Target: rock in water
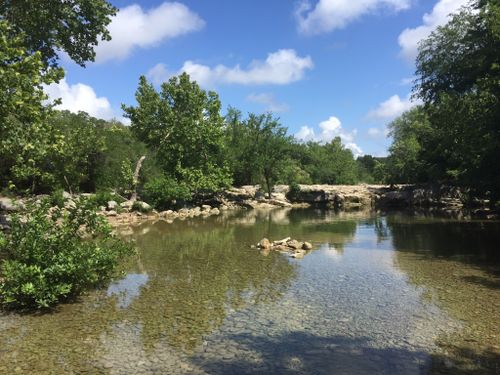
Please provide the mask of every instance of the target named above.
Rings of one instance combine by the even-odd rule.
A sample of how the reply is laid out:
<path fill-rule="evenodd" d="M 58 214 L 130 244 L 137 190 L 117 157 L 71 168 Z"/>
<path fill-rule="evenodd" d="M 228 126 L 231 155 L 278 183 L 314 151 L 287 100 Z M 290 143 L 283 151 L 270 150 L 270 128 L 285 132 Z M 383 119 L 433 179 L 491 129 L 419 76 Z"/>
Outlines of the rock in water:
<path fill-rule="evenodd" d="M 312 244 L 308 242 L 304 242 L 302 246 L 302 249 L 305 250 L 311 250 L 313 248 Z"/>
<path fill-rule="evenodd" d="M 259 243 L 258 247 L 259 246 L 262 249 L 270 249 L 271 247 L 271 243 L 267 238 L 263 238 Z"/>

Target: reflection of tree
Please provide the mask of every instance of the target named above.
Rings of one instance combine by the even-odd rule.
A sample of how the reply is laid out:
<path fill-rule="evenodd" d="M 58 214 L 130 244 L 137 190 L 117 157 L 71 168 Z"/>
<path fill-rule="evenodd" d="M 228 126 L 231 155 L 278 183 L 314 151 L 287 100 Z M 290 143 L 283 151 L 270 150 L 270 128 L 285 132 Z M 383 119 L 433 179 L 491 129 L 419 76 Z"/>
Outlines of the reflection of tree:
<path fill-rule="evenodd" d="M 266 303 L 280 298 L 296 274 L 294 263 L 281 254 L 271 252 L 266 258 L 250 247 L 264 237 L 275 239 L 289 236 L 318 243 L 331 243 L 337 248 L 353 239 L 356 229 L 356 220 L 350 216 L 338 216 L 331 212 L 308 210 L 277 210 L 260 212 L 256 211 L 237 211 L 219 216 L 167 223 L 147 224 L 132 228 L 132 237 L 136 239 L 140 250 L 136 263 L 127 268 L 129 273 L 147 274 L 147 283 L 138 290 L 127 304 L 117 305 L 120 295 L 107 298 L 104 290 L 91 293 L 75 303 L 61 306 L 56 314 L 0 317 L 0 373 L 14 373 L 17 366 L 21 373 L 106 373 L 110 364 L 120 368 L 120 363 L 143 360 L 160 346 L 162 351 L 169 346 L 190 350 L 201 344 L 203 338 L 219 326 L 231 309 L 239 309 L 253 303 Z M 132 353 L 137 360 L 126 358 L 124 353 Z"/>
<path fill-rule="evenodd" d="M 151 280 L 141 291 L 140 296 L 133 301 L 126 313 L 127 319 L 139 321 L 142 325 L 143 342 L 148 348 L 163 338 L 170 344 L 177 348 L 192 349 L 200 344 L 204 335 L 211 333 L 213 329 L 221 325 L 229 308 L 238 309 L 249 303 L 259 303 L 279 298 L 295 274 L 294 268 L 287 259 L 276 254 L 268 257 L 261 257 L 256 251 L 243 247 L 236 241 L 234 228 L 214 227 L 210 221 L 199 221 L 183 222 L 179 221 L 171 225 L 156 224 L 147 234 L 137 238 L 142 263 Z"/>
<path fill-rule="evenodd" d="M 500 367 L 500 349 L 497 344 L 500 331 L 498 323 L 498 313 L 500 309 L 500 281 L 498 277 L 500 269 L 498 261 L 499 223 L 427 221 L 413 221 L 400 215 L 387 218 L 387 225 L 390 230 L 396 251 L 395 264 L 407 274 L 411 283 L 424 288 L 424 296 L 445 311 L 454 319 L 463 322 L 463 329 L 449 334 L 441 334 L 437 341 L 443 352 L 448 352 L 458 374 L 465 369 L 470 369 L 470 373 L 495 373 Z M 442 367 L 442 357 L 433 364 L 437 373 Z"/>

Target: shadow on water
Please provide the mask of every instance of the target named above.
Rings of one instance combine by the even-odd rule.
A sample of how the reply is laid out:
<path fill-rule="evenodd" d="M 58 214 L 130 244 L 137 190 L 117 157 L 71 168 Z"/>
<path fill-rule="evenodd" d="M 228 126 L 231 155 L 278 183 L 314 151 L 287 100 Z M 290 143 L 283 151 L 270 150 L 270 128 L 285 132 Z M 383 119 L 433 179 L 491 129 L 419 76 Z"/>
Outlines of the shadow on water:
<path fill-rule="evenodd" d="M 479 367 L 470 366 L 466 361 L 452 364 L 446 355 L 434 355 L 429 357 L 428 353 L 420 351 L 413 351 L 402 348 L 377 348 L 372 346 L 369 338 L 363 337 L 354 338 L 342 336 L 325 337 L 302 332 L 291 332 L 277 337 L 241 335 L 230 337 L 238 347 L 242 349 L 242 355 L 236 355 L 212 360 L 207 360 L 200 357 L 192 359 L 192 363 L 207 373 L 218 374 L 319 374 L 403 374 L 407 375 L 416 374 L 449 374 L 462 375 L 469 374 L 476 375 L 497 374 L 500 369 L 498 365 L 500 359 L 498 354 L 490 352 L 474 353 L 466 353 L 475 357 Z M 462 352 L 469 351 L 464 348 Z"/>

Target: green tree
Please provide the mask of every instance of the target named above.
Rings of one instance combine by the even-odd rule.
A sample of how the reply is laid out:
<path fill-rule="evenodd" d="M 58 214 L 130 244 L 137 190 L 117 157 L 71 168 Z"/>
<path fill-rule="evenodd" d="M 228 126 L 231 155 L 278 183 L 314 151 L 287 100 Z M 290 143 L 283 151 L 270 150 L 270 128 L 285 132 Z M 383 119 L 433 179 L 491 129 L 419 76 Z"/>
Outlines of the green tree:
<path fill-rule="evenodd" d="M 136 94 L 137 106 L 122 106 L 126 114 L 132 121 L 131 128 L 136 136 L 157 152 L 159 162 L 165 173 L 170 176 L 187 183 L 194 190 L 217 190 L 230 184 L 229 170 L 224 159 L 223 118 L 220 113 L 220 101 L 218 96 L 215 92 L 202 90 L 196 82 L 190 80 L 189 74 L 184 73 L 177 77 L 173 77 L 167 82 L 163 83 L 159 92 L 148 82 L 144 76 L 140 77 L 139 86 Z"/>
<path fill-rule="evenodd" d="M 293 138 L 287 135 L 287 129 L 282 126 L 277 118 L 270 113 L 258 115 L 250 113 L 247 119 L 242 120 L 240 111 L 230 108 L 226 117 L 226 142 L 228 146 L 228 156 L 234 181 L 238 185 L 253 184 L 263 182 L 269 195 L 273 184 L 285 178 L 284 170 L 291 167 L 290 153 L 293 143 Z"/>
<path fill-rule="evenodd" d="M 13 26 L 8 35 L 14 37 L 21 34 L 25 35 L 24 45 L 28 54 L 40 53 L 44 64 L 56 66 L 58 58 L 58 51 L 64 50 L 73 61 L 82 66 L 88 61 L 94 61 L 95 55 L 94 48 L 100 40 L 111 40 L 110 35 L 106 27 L 111 21 L 111 17 L 116 14 L 117 9 L 105 0 L 45 0 L 41 1 L 25 0 L 2 0 L 0 4 L 0 17 L 8 21 Z"/>
<path fill-rule="evenodd" d="M 500 186 L 500 133 L 498 127 L 500 123 L 500 4 L 496 1 L 475 1 L 453 16 L 449 23 L 433 32 L 430 37 L 422 42 L 417 60 L 417 82 L 414 93 L 424 101 L 432 130 L 421 144 L 426 162 L 432 167 L 432 179 L 442 179 L 475 186 L 494 188 Z"/>
<path fill-rule="evenodd" d="M 59 80 L 63 73 L 58 69 L 45 69 L 41 53 L 29 53 L 25 47 L 24 35 L 13 35 L 11 26 L 4 20 L 0 20 L 0 88 L 0 134 L 0 172 L 4 179 L 4 185 L 9 178 L 27 181 L 34 191 L 37 182 L 44 179 L 44 174 L 40 167 L 40 163 L 44 160 L 51 148 L 58 146 L 59 140 L 53 137 L 47 124 L 47 119 L 50 114 L 50 108 L 42 104 L 47 98 L 43 90 L 43 86 Z"/>
<path fill-rule="evenodd" d="M 343 145 L 340 138 L 336 137 L 331 141 L 325 144 L 321 144 L 316 142 L 308 142 L 305 146 L 305 150 L 302 157 L 302 164 L 314 183 L 331 184 L 353 184 L 357 182 L 357 166 L 353 156 L 352 152 Z"/>
<path fill-rule="evenodd" d="M 430 167 L 425 160 L 426 156 L 422 145 L 429 137 L 432 132 L 427 115 L 423 107 L 419 106 L 404 113 L 389 125 L 390 135 L 394 139 L 389 149 L 390 156 L 386 160 L 387 180 L 391 183 L 400 183 L 423 182 L 428 181 L 430 171 Z"/>

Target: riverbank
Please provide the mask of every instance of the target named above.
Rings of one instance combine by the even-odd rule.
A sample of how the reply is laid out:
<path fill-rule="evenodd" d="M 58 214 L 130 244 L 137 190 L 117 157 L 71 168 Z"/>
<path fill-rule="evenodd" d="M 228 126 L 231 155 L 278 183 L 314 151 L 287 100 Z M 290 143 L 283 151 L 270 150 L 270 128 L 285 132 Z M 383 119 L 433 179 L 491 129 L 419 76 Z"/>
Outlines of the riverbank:
<path fill-rule="evenodd" d="M 469 189 L 447 186 L 437 186 L 399 185 L 395 186 L 361 184 L 363 185 L 299 185 L 291 192 L 289 185 L 275 185 L 269 197 L 260 186 L 256 185 L 229 188 L 223 192 L 195 196 L 193 201 L 176 210 L 156 211 L 147 202 L 133 201 L 123 201 L 119 203 L 120 199 L 108 201 L 106 205 L 98 208 L 99 214 L 106 217 L 113 227 L 133 225 L 152 220 L 164 220 L 168 222 L 178 219 L 183 219 L 200 216 L 206 217 L 219 214 L 224 211 L 235 209 L 270 209 L 279 207 L 302 208 L 317 206 L 340 210 L 377 209 L 387 210 L 412 208 L 436 211 L 468 218 L 499 219 L 498 209 L 493 208 L 488 197 L 471 197 Z M 15 197 L 0 197 L 0 229 L 7 229 L 11 213 L 23 210 L 28 200 L 40 200 L 42 195 L 29 198 Z M 66 205 L 72 205 L 80 196 L 65 193 Z M 81 194 L 90 198 L 92 194 Z"/>

